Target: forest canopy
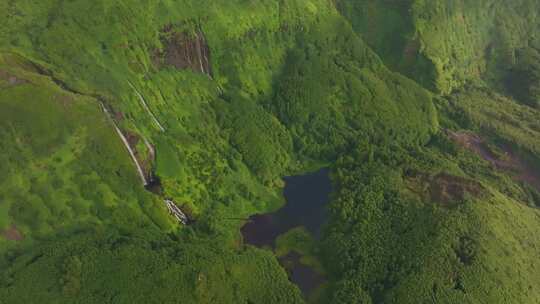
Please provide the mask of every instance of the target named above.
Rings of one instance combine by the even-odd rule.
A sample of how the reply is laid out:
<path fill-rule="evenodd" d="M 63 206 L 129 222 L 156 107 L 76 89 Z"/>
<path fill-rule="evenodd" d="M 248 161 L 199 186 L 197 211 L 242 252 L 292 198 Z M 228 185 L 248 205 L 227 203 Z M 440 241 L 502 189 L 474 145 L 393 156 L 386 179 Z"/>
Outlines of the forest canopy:
<path fill-rule="evenodd" d="M 25 303 L 506 303 L 537 303 L 540 299 L 540 250 L 540 107 L 540 25 L 538 0 L 421 1 L 315 0 L 74 0 L 0 1 L 0 304 Z M 247 243 L 240 229 L 252 216 L 275 212 L 286 204 L 284 193 L 288 176 L 306 174 L 327 167 L 333 189 L 318 236 L 298 226 L 276 237 L 275 246 L 259 248 Z M 309 295 L 296 283 L 290 265 L 295 261 L 318 274 L 320 282 Z"/>

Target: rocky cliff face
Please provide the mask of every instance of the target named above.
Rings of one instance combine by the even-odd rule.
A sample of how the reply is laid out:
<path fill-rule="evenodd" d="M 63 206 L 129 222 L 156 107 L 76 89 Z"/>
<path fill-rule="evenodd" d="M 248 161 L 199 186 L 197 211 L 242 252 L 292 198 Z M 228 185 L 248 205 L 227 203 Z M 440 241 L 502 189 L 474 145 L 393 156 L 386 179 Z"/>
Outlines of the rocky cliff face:
<path fill-rule="evenodd" d="M 199 28 L 190 33 L 176 31 L 172 25 L 168 25 L 161 31 L 160 38 L 162 45 L 162 50 L 156 50 L 154 54 L 154 62 L 158 68 L 165 66 L 172 66 L 178 69 L 190 69 L 195 72 L 205 73 L 211 76 L 212 72 L 210 62 L 210 49 L 203 33 Z"/>

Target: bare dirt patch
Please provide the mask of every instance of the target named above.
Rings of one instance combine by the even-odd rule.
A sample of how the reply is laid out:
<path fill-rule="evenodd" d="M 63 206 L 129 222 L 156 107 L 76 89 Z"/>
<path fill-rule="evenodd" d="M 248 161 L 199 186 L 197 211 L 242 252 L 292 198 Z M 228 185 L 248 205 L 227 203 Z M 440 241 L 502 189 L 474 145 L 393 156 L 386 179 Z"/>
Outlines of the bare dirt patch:
<path fill-rule="evenodd" d="M 23 79 L 17 77 L 11 74 L 4 70 L 0 69 L 0 80 L 7 82 L 7 85 L 4 85 L 4 87 L 9 87 L 18 85 L 22 84 L 27 83 L 27 81 Z"/>
<path fill-rule="evenodd" d="M 8 240 L 19 241 L 23 240 L 24 238 L 23 234 L 13 225 L 11 227 L 6 230 L 2 232 L 2 236 Z"/>
<path fill-rule="evenodd" d="M 446 207 L 449 207 L 455 204 L 463 201 L 468 197 L 479 197 L 486 193 L 485 189 L 479 182 L 463 177 L 456 176 L 446 173 L 440 173 L 434 176 L 428 174 L 423 172 L 412 171 L 408 170 L 405 175 L 409 190 L 423 198 L 424 201 L 428 201 L 439 204 Z"/>
<path fill-rule="evenodd" d="M 429 192 L 431 200 L 435 202 L 438 202 L 444 205 L 448 205 L 454 202 L 463 201 L 468 195 L 472 197 L 478 197 L 482 195 L 485 189 L 479 182 L 461 177 L 451 175 L 444 173 L 440 173 L 432 179 L 429 185 Z"/>
<path fill-rule="evenodd" d="M 173 26 L 167 25 L 161 32 L 161 41 L 164 47 L 163 50 L 156 50 L 153 57 L 153 62 L 157 67 L 172 66 L 178 69 L 190 69 L 195 72 L 205 73 L 211 76 L 212 72 L 210 62 L 210 50 L 205 37 L 201 30 L 198 30 L 194 33 L 178 32 L 174 30 Z"/>
<path fill-rule="evenodd" d="M 124 132 L 126 133 L 125 135 L 127 140 L 129 144 L 132 149 L 135 149 L 140 140 L 140 139 L 139 135 L 132 132 Z"/>
<path fill-rule="evenodd" d="M 483 138 L 476 134 L 468 132 L 455 132 L 448 130 L 446 132 L 449 138 L 461 146 L 473 152 L 492 164 L 492 166 L 499 170 L 510 172 L 514 179 L 528 183 L 537 190 L 540 191 L 540 171 L 523 158 L 509 145 L 498 145 L 497 148 L 500 151 L 495 152 L 486 142 Z"/>
<path fill-rule="evenodd" d="M 475 153 L 484 159 L 488 161 L 494 165 L 498 167 L 506 167 L 510 165 L 507 160 L 503 160 L 501 156 L 497 155 L 492 149 L 490 149 L 482 138 L 476 134 L 468 132 L 455 132 L 448 130 L 447 133 L 448 137 L 459 145 Z"/>
<path fill-rule="evenodd" d="M 125 116 L 124 115 L 121 111 L 114 111 L 114 119 L 116 122 L 120 122 L 124 120 Z"/>

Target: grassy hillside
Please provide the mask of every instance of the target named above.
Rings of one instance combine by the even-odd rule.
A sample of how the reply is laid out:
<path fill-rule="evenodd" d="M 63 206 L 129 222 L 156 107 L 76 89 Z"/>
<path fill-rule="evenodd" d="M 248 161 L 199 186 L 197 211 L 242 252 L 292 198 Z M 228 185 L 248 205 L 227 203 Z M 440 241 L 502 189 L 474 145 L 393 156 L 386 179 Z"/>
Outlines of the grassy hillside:
<path fill-rule="evenodd" d="M 309 301 L 332 303 L 413 303 L 433 301 L 444 303 L 504 303 L 510 298 L 522 303 L 538 303 L 540 292 L 532 282 L 540 275 L 538 252 L 538 194 L 533 177 L 519 171 L 523 166 L 505 168 L 504 150 L 509 143 L 520 158 L 537 165 L 539 152 L 536 102 L 538 65 L 534 34 L 536 1 L 523 0 L 504 9 L 503 1 L 482 1 L 476 4 L 442 1 L 349 1 L 303 0 L 143 1 L 23 0 L 0 2 L 0 303 L 301 303 L 305 300 L 272 253 L 243 244 L 239 231 L 245 217 L 278 209 L 282 204 L 283 176 L 322 166 L 331 167 L 336 188 L 330 208 L 332 214 L 322 241 L 316 244 L 307 236 L 310 263 L 328 271 L 327 288 Z M 172 199 L 194 222 L 188 227 L 181 226 L 167 212 L 163 199 Z M 485 139 L 476 151 L 451 138 L 466 138 L 471 131 Z M 281 250 L 299 247 L 292 234 L 281 237 Z M 499 157 L 482 160 L 484 149 Z M 512 75 L 527 82 L 507 82 Z M 506 37 L 494 31 L 509 31 Z"/>
<path fill-rule="evenodd" d="M 141 185 L 124 147 L 114 131 L 112 124 L 103 113 L 97 101 L 89 97 L 71 93 L 59 87 L 48 77 L 38 73 L 30 62 L 15 54 L 4 54 L 1 59 L 0 68 L 5 75 L 0 93 L 2 134 L 1 209 L 0 226 L 2 230 L 12 226 L 28 241 L 35 238 L 44 238 L 52 234 L 65 233 L 88 226 L 114 225 L 124 229 L 156 225 L 168 231 L 172 226 L 160 204 L 147 193 Z"/>

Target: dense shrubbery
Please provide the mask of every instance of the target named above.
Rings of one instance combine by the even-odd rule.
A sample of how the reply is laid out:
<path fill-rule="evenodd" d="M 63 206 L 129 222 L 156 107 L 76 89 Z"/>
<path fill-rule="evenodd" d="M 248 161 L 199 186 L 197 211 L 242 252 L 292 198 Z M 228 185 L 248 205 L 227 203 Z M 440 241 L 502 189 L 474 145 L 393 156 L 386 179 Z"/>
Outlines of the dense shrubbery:
<path fill-rule="evenodd" d="M 275 96 L 267 101 L 267 106 L 291 132 L 296 150 L 299 154 L 321 159 L 331 160 L 351 148 L 357 138 L 368 137 L 375 141 L 395 140 L 407 145 L 423 142 L 436 127 L 437 123 L 430 95 L 413 82 L 390 72 L 381 64 L 380 60 L 352 31 L 349 25 L 340 19 L 331 19 L 328 23 L 315 25 L 309 32 L 298 37 L 297 48 L 289 52 L 285 68 L 278 82 Z"/>
<path fill-rule="evenodd" d="M 518 51 L 516 56 L 517 64 L 512 69 L 508 75 L 506 81 L 508 82 L 508 86 L 511 93 L 518 100 L 533 107 L 539 108 L 540 102 L 540 52 L 537 50 L 531 47 Z"/>
<path fill-rule="evenodd" d="M 24 236 L 23 242 L 0 238 L 0 302 L 165 303 L 302 303 L 301 297 L 270 252 L 239 245 L 239 219 L 278 208 L 283 175 L 323 163 L 332 164 L 337 189 L 330 208 L 332 216 L 322 243 L 323 265 L 317 260 L 321 249 L 300 228 L 278 239 L 278 256 L 293 250 L 302 252 L 306 263 L 328 271 L 330 303 L 416 303 L 426 301 L 445 303 L 504 302 L 506 298 L 525 303 L 540 298 L 538 289 L 531 284 L 538 278 L 538 212 L 518 202 L 538 203 L 538 191 L 519 185 L 438 133 L 439 119 L 444 128 L 473 130 L 513 144 L 534 161 L 540 153 L 538 111 L 483 89 L 462 85 L 468 81 L 499 87 L 508 70 L 521 81 L 510 83 L 510 91 L 530 106 L 538 102 L 538 54 L 533 47 L 524 49 L 527 35 L 535 26 L 531 0 L 520 0 L 510 4 L 485 0 L 472 3 L 444 1 L 338 1 L 339 12 L 329 0 L 307 0 L 58 1 L 0 1 L 0 233 L 13 228 Z M 184 33 L 202 32 L 211 52 L 212 75 L 155 64 L 155 57 L 164 49 L 163 28 Z M 98 106 L 104 101 L 124 133 L 129 134 L 144 165 L 158 177 L 162 187 L 154 195 L 144 190 L 124 147 Z M 445 205 L 431 198 L 429 180 L 441 173 L 481 184 L 484 196 L 462 195 Z M 197 221 L 192 228 L 179 229 L 165 212 L 162 198 L 171 198 Z M 461 88 L 448 96 L 436 96 L 419 86 L 445 93 Z M 146 144 L 147 140 L 156 150 L 155 160 Z"/>
<path fill-rule="evenodd" d="M 440 141 L 434 141 L 430 146 L 410 153 L 397 147 L 371 146 L 361 146 L 358 153 L 340 159 L 336 164 L 335 179 L 339 187 L 331 207 L 331 218 L 323 244 L 325 263 L 335 282 L 331 303 L 415 303 L 434 300 L 438 303 L 481 303 L 487 299 L 491 302 L 503 303 L 505 298 L 511 298 L 521 302 L 533 303 L 538 296 L 539 289 L 509 287 L 518 272 L 530 280 L 539 274 L 533 269 L 507 269 L 508 276 L 500 277 L 495 269 L 502 263 L 514 264 L 537 255 L 532 247 L 521 242 L 538 242 L 537 237 L 529 235 L 527 228 L 536 231 L 540 228 L 534 223 L 535 211 L 514 201 L 508 192 L 508 197 L 502 196 L 496 191 L 484 197 L 466 197 L 450 207 L 421 194 L 423 186 L 411 184 L 415 172 L 449 172 L 473 176 L 487 185 L 505 192 L 509 181 L 502 177 L 493 178 L 491 169 L 461 150 L 448 153 Z M 493 216 L 499 212 L 520 214 L 520 221 L 527 229 L 509 231 L 514 224 Z M 502 249 L 496 244 L 515 242 L 524 244 L 513 248 L 515 254 L 502 257 L 497 252 Z M 493 210 L 492 204 L 496 204 L 500 210 Z M 471 161 L 476 162 L 477 166 L 471 166 Z"/>
<path fill-rule="evenodd" d="M 42 84 L 22 84 L 0 91 L 1 114 L 2 160 L 5 167 L 2 171 L 0 192 L 2 196 L 1 230 L 13 224 L 30 241 L 34 236 L 43 237 L 67 229 L 72 229 L 74 225 L 94 224 L 112 224 L 129 229 L 144 223 L 150 225 L 148 219 L 141 218 L 138 223 L 129 223 L 131 219 L 143 216 L 153 202 L 140 186 L 134 188 L 138 180 L 124 148 L 96 103 L 91 100 L 62 91 L 44 79 L 36 77 L 34 83 L 42 80 Z M 163 209 L 152 211 L 154 220 L 164 223 L 168 221 Z M 122 212 L 121 218 L 114 215 Z"/>
<path fill-rule="evenodd" d="M 292 150 L 292 143 L 290 135 L 277 119 L 269 114 L 258 104 L 239 96 L 230 97 L 225 95 L 224 100 L 219 100 L 215 102 L 215 108 L 218 116 L 218 120 L 229 138 L 232 145 L 242 156 L 243 161 L 253 170 L 255 174 L 265 182 L 272 181 L 281 175 L 289 166 Z"/>
<path fill-rule="evenodd" d="M 538 3 L 534 0 L 519 0 L 509 3 L 493 0 L 481 0 L 472 2 L 460 1 L 453 2 L 443 1 L 409 0 L 405 1 L 357 1 L 339 0 L 340 11 L 350 20 L 354 27 L 391 67 L 411 77 L 429 89 L 447 94 L 469 82 L 476 82 L 482 79 L 493 85 L 493 89 L 500 90 L 508 68 L 516 64 L 516 54 L 518 50 L 539 43 L 537 35 L 531 34 L 538 30 L 536 13 Z"/>
<path fill-rule="evenodd" d="M 142 232 L 133 229 L 128 236 L 102 231 L 79 234 L 57 240 L 36 248 L 9 261 L 11 268 L 3 272 L 0 281 L 0 300 L 7 303 L 168 303 L 302 303 L 299 290 L 287 281 L 285 271 L 280 268 L 271 253 L 255 249 L 239 250 L 227 249 L 217 240 L 210 241 L 206 238 L 199 238 L 193 233 L 186 237 L 168 236 L 150 228 Z"/>

